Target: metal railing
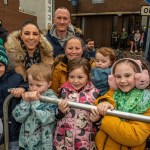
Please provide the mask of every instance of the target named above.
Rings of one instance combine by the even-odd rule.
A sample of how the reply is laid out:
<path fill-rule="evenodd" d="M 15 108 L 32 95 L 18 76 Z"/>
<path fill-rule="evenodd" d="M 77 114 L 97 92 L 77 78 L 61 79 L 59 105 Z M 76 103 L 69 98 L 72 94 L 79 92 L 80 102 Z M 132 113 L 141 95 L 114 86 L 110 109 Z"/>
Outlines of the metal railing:
<path fill-rule="evenodd" d="M 106 113 L 108 115 L 117 116 L 117 117 L 126 119 L 139 121 L 144 122 L 150 123 L 150 116 L 147 116 L 136 114 L 125 112 L 123 112 L 116 110 L 111 111 L 109 108 Z M 69 106 L 81 109 L 89 111 L 92 109 L 97 109 L 97 107 L 93 105 L 83 104 L 75 102 L 69 101 L 68 100 L 68 104 Z M 61 100 L 61 99 L 50 98 L 50 97 L 45 96 L 41 96 L 40 98 L 42 101 L 54 103 L 58 104 Z"/>
<path fill-rule="evenodd" d="M 8 110 L 9 104 L 13 97 L 13 95 L 11 94 L 8 96 L 7 96 L 4 102 L 3 107 L 3 111 L 4 127 L 4 142 L 5 150 L 9 150 L 9 127 L 8 122 L 9 124 Z M 106 114 L 119 117 L 122 118 L 124 118 L 130 120 L 134 120 L 144 122 L 150 123 L 150 116 L 147 116 L 136 114 L 125 112 L 123 112 L 115 110 L 112 111 L 108 109 L 106 113 Z M 68 101 L 68 105 L 71 107 L 75 107 L 76 108 L 85 110 L 90 111 L 92 109 L 97 109 L 97 107 L 92 105 L 78 103 L 76 102 Z M 41 101 L 53 103 L 57 104 L 62 100 L 60 99 L 51 98 L 46 96 L 41 96 L 40 99 Z"/>
<path fill-rule="evenodd" d="M 8 110 L 9 104 L 13 97 L 13 95 L 11 94 L 7 96 L 4 102 L 3 107 L 3 112 L 4 126 L 4 144 L 5 150 L 9 150 L 9 127 L 8 122 L 9 124 Z"/>

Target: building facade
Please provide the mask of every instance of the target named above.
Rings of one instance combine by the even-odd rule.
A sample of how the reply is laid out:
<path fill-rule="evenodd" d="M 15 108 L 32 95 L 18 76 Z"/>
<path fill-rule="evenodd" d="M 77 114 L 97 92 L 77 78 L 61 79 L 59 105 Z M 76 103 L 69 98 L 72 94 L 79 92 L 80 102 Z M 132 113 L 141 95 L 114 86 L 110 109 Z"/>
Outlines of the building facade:
<path fill-rule="evenodd" d="M 67 7 L 70 11 L 72 15 L 72 22 L 75 26 L 80 27 L 83 31 L 84 35 L 83 36 L 84 39 L 91 38 L 95 40 L 96 47 L 105 46 L 110 46 L 111 44 L 111 36 L 113 31 L 118 31 L 119 34 L 124 26 L 129 34 L 134 29 L 147 30 L 148 18 L 147 16 L 141 16 L 140 14 L 141 6 L 143 5 L 147 5 L 144 0 L 110 0 L 112 1 L 106 0 L 55 0 L 55 9 L 62 6 Z M 77 1 L 77 5 L 73 7 L 73 1 Z"/>
<path fill-rule="evenodd" d="M 20 4 L 19 0 L 1 0 L 0 3 L 0 21 L 2 25 L 3 26 L 10 32 L 11 32 L 15 30 L 19 30 L 21 27 L 24 21 L 28 19 L 35 20 L 33 21 L 37 22 L 37 19 L 34 13 L 32 12 L 25 11 L 20 9 Z"/>
<path fill-rule="evenodd" d="M 36 14 L 37 18 L 37 22 L 40 28 L 43 32 L 46 32 L 47 28 L 49 28 L 50 27 L 52 23 L 53 7 L 53 0 L 20 0 L 20 7 L 29 11 L 34 11 Z"/>

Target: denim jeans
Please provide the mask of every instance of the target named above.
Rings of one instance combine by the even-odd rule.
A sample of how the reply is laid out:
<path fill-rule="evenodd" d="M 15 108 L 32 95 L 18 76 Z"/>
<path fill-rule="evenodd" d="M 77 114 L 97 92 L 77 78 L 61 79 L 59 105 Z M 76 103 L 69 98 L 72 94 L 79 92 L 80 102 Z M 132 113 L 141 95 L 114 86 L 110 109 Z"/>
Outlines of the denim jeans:
<path fill-rule="evenodd" d="M 15 142 L 9 142 L 9 150 L 19 150 L 19 142 L 17 141 L 13 141 Z"/>

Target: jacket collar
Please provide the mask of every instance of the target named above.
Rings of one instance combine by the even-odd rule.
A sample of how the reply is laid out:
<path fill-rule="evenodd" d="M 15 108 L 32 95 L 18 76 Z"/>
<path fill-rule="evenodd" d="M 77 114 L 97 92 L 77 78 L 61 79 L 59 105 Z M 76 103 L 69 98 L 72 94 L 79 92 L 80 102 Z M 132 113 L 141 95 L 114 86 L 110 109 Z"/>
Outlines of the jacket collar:
<path fill-rule="evenodd" d="M 91 82 L 87 82 L 87 84 L 85 85 L 86 86 L 81 89 L 77 91 L 74 89 L 70 83 L 70 82 L 67 81 L 67 82 L 62 85 L 61 88 L 67 88 L 71 91 L 76 91 L 78 93 L 82 91 L 88 90 L 92 90 L 90 89 L 94 88 L 94 86 Z"/>

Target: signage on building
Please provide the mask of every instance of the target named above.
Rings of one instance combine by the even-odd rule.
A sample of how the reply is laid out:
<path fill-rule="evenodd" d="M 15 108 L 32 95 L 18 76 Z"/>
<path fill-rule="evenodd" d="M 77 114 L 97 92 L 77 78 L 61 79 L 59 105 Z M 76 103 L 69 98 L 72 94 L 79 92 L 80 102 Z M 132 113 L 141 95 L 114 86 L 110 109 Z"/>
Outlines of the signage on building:
<path fill-rule="evenodd" d="M 72 7 L 73 6 L 77 6 L 78 4 L 78 0 L 71 0 Z"/>
<path fill-rule="evenodd" d="M 92 0 L 92 4 L 104 3 L 104 0 Z"/>
<path fill-rule="evenodd" d="M 150 4 L 150 0 L 143 0 L 147 3 Z"/>
<path fill-rule="evenodd" d="M 35 12 L 24 9 L 21 7 L 19 7 L 19 12 L 20 12 L 32 15 L 36 16 L 36 13 Z"/>
<path fill-rule="evenodd" d="M 150 16 L 150 6 L 142 6 L 141 9 L 141 15 Z"/>

